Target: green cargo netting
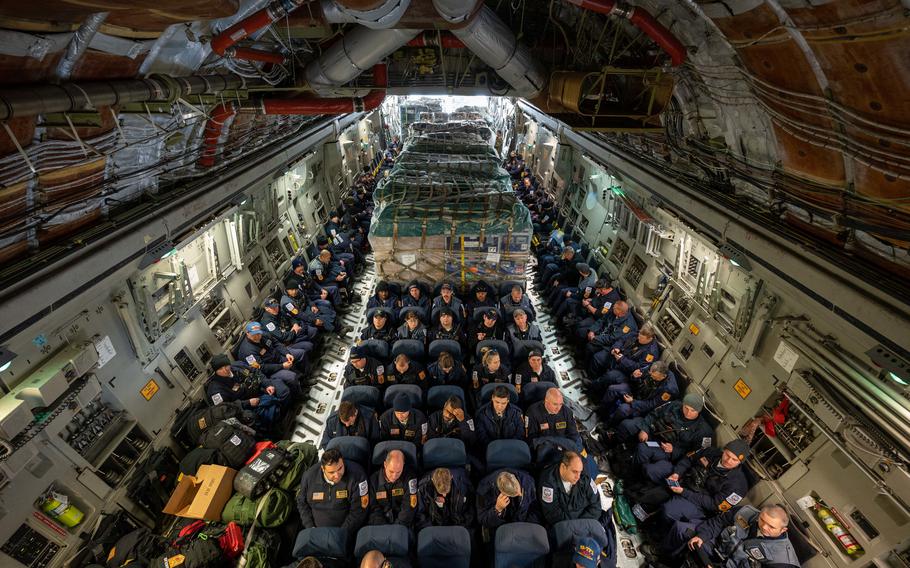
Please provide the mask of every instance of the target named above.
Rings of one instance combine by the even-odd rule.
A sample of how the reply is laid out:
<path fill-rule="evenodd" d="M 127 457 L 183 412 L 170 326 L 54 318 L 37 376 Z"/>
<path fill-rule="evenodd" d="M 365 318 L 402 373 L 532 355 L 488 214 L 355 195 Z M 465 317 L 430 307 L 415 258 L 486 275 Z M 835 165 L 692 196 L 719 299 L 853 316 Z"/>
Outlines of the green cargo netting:
<path fill-rule="evenodd" d="M 435 281 L 450 279 L 464 286 L 479 279 L 494 282 L 524 278 L 529 255 L 532 228 L 529 210 L 516 198 L 509 174 L 500 167 L 498 157 L 490 145 L 491 131 L 485 122 L 460 121 L 446 124 L 418 122 L 411 125 L 410 135 L 390 174 L 379 182 L 373 196 L 375 205 L 370 234 L 378 271 L 381 278 L 404 283 L 416 278 Z"/>

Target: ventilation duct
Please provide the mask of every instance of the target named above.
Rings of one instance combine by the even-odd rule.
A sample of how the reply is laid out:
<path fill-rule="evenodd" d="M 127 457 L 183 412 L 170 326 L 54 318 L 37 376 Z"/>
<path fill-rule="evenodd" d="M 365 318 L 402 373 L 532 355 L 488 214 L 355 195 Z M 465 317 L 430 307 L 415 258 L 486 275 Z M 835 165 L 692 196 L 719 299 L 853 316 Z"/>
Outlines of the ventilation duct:
<path fill-rule="evenodd" d="M 348 33 L 332 45 L 317 59 L 309 63 L 305 70 L 305 76 L 309 87 L 319 95 L 328 96 L 336 94 L 337 88 L 349 82 L 416 37 L 420 31 L 395 29 L 384 30 L 372 29 L 361 26 Z"/>
<path fill-rule="evenodd" d="M 410 0 L 388 0 L 384 1 L 356 0 L 322 0 L 321 8 L 326 21 L 330 23 L 355 23 L 371 29 L 387 29 L 396 25 L 410 5 Z"/>
<path fill-rule="evenodd" d="M 470 20 L 464 27 L 453 29 L 452 33 L 481 60 L 493 69 L 522 97 L 532 99 L 541 94 L 546 86 L 547 77 L 526 46 L 518 41 L 514 34 L 490 7 L 484 6 L 471 18 L 474 7 L 469 3 L 457 0 L 433 0 L 436 10 L 447 22 L 455 24 Z"/>

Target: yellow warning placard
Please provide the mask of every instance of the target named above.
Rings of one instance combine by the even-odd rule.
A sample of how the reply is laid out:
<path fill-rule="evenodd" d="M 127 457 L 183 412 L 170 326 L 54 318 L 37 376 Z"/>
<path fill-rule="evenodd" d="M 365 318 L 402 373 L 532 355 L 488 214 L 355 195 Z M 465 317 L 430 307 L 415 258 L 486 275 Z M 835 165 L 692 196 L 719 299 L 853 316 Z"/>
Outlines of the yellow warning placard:
<path fill-rule="evenodd" d="M 699 327 L 697 326 L 693 323 L 694 324 L 690 324 L 689 329 L 690 332 L 694 335 L 698 335 L 700 331 Z"/>
<path fill-rule="evenodd" d="M 745 382 L 741 377 L 735 384 L 734 387 L 735 391 L 740 395 L 742 399 L 746 399 L 752 391 L 752 390 Z"/>
<path fill-rule="evenodd" d="M 159 391 L 159 387 L 157 383 L 154 379 L 150 379 L 140 391 L 142 396 L 149 402 L 155 394 Z"/>

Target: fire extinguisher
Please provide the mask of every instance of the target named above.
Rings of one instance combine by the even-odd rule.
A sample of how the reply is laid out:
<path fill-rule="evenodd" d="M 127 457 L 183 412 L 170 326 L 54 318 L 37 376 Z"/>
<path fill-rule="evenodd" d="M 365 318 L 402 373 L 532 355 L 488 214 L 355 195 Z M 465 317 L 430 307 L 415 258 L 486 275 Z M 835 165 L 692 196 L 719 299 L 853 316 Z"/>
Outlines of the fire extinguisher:
<path fill-rule="evenodd" d="M 833 538 L 840 546 L 843 551 L 850 557 L 858 557 L 864 553 L 864 549 L 844 527 L 832 511 L 827 506 L 820 502 L 816 502 L 814 510 L 816 516 Z"/>

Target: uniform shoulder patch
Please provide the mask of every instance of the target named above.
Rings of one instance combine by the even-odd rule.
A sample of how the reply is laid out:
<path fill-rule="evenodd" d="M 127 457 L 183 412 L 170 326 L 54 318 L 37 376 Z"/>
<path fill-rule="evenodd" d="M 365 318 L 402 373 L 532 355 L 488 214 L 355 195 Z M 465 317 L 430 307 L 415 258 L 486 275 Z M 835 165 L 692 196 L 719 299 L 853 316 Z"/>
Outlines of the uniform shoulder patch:
<path fill-rule="evenodd" d="M 624 333 L 628 333 L 629 332 L 631 328 L 628 326 L 624 326 L 622 329 L 623 334 Z"/>
<path fill-rule="evenodd" d="M 704 437 L 702 438 L 701 449 L 705 449 L 711 446 L 712 442 L 712 438 L 710 437 Z"/>
<path fill-rule="evenodd" d="M 645 361 L 650 363 L 651 362 L 654 360 L 654 355 L 649 353 L 649 354 L 646 355 L 645 360 Z"/>
<path fill-rule="evenodd" d="M 428 424 L 426 422 L 421 425 L 421 433 L 423 436 L 427 435 L 428 428 Z"/>
<path fill-rule="evenodd" d="M 416 478 L 414 479 L 409 480 L 408 485 L 409 493 L 414 494 L 418 493 L 417 492 L 418 486 L 418 482 Z"/>
<path fill-rule="evenodd" d="M 553 503 L 553 489 L 544 485 L 542 488 L 542 500 L 546 503 Z"/>
<path fill-rule="evenodd" d="M 609 312 L 610 306 L 611 305 L 607 304 L 601 309 L 601 314 L 606 314 Z"/>
<path fill-rule="evenodd" d="M 742 500 L 742 496 L 741 496 L 734 492 L 725 498 L 725 501 L 730 503 L 730 504 L 735 506 L 736 505 Z"/>
<path fill-rule="evenodd" d="M 257 361 L 255 356 L 251 354 L 245 358 L 246 363 L 250 365 L 254 365 Z"/>
<path fill-rule="evenodd" d="M 376 374 L 379 375 L 383 375 L 385 371 L 384 366 L 382 365 L 378 365 L 376 368 Z"/>
<path fill-rule="evenodd" d="M 211 396 L 214 405 L 218 405 L 222 403 L 223 401 L 223 397 L 221 393 L 216 393 Z"/>
<path fill-rule="evenodd" d="M 276 327 L 274 323 L 272 322 L 270 322 L 266 324 L 266 329 L 271 332 L 275 331 Z"/>
<path fill-rule="evenodd" d="M 474 428 L 474 423 L 473 419 L 469 419 L 465 421 L 468 427 L 471 431 L 474 431 L 475 427 Z"/>
<path fill-rule="evenodd" d="M 360 482 L 358 486 L 360 497 L 364 496 L 368 494 L 368 483 L 365 479 L 364 481 Z"/>
<path fill-rule="evenodd" d="M 661 396 L 661 400 L 664 401 L 669 401 L 671 397 L 670 393 L 666 392 L 664 392 Z"/>
<path fill-rule="evenodd" d="M 758 560 L 764 560 L 765 556 L 759 547 L 753 547 L 748 549 L 748 553 L 753 559 Z"/>

